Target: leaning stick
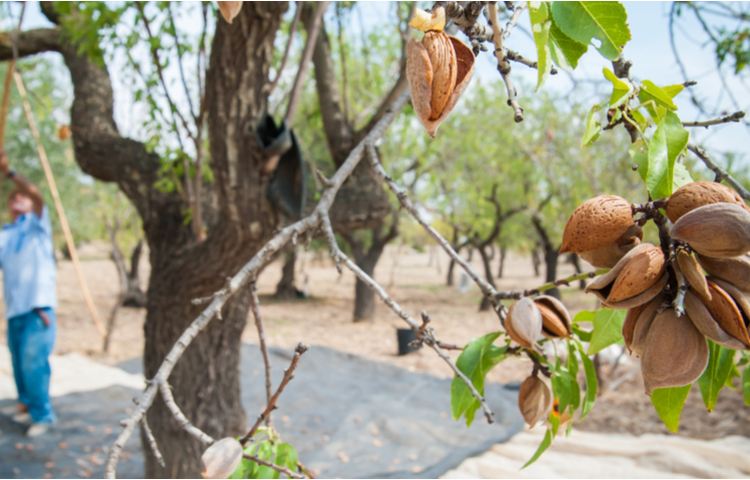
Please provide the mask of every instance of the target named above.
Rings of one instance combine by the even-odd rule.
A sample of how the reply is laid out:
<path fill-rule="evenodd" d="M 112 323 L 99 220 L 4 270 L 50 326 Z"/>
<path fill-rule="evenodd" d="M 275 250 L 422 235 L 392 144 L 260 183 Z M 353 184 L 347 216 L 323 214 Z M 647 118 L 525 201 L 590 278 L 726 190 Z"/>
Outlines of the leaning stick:
<path fill-rule="evenodd" d="M 10 92 L 12 87 L 13 73 L 15 70 L 15 60 L 10 60 L 8 63 L 8 69 L 6 73 L 3 90 L 2 101 L 0 105 L 0 150 L 4 150 L 6 124 L 10 98 Z"/>
<path fill-rule="evenodd" d="M 74 242 L 64 209 L 59 194 L 54 177 L 33 116 L 21 75 L 18 71 L 13 70 L 13 75 L 17 89 L 21 97 L 25 113 L 33 136 L 37 145 L 38 154 L 53 198 L 73 264 L 87 305 L 99 333 L 105 339 L 106 333 L 103 327 L 97 310 L 83 274 Z"/>

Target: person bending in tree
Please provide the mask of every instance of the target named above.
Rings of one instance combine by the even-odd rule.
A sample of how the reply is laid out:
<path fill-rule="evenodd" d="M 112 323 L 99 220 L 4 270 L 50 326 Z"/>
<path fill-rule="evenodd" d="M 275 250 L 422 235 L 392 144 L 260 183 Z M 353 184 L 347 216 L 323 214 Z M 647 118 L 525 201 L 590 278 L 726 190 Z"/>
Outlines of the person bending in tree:
<path fill-rule="evenodd" d="M 0 151 L 0 173 L 11 179 L 15 186 L 8 196 L 8 208 L 13 222 L 3 226 L 0 232 L 0 267 L 3 271 L 8 340 L 18 397 L 17 411 L 13 418 L 20 423 L 32 422 L 27 431 L 28 436 L 43 435 L 56 420 L 49 393 L 50 373 L 49 357 L 54 345 L 56 334 L 56 265 L 53 249 L 52 230 L 49 213 L 39 189 L 33 184 L 10 168 L 6 153 Z"/>

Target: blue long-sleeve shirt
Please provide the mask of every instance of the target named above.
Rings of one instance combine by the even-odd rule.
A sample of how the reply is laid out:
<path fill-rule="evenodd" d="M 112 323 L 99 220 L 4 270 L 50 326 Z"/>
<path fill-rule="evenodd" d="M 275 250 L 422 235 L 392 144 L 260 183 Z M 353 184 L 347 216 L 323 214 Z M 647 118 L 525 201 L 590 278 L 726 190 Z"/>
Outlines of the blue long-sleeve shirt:
<path fill-rule="evenodd" d="M 52 236 L 52 230 L 48 208 L 44 206 L 41 218 L 37 216 L 33 211 L 18 217 L 14 223 L 4 225 L 0 231 L 0 267 L 3 271 L 4 282 L 4 295 L 6 306 L 6 317 L 11 318 L 28 313 L 37 308 L 49 307 L 55 309 L 57 305 L 56 284 L 56 266 Z"/>

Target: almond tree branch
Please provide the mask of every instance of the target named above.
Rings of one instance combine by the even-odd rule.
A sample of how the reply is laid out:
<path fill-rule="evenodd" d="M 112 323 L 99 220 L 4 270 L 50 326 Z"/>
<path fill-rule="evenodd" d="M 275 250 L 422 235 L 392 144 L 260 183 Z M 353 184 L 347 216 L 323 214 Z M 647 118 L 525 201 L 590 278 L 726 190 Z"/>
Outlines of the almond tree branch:
<path fill-rule="evenodd" d="M 377 294 L 387 306 L 406 322 L 422 342 L 433 348 L 440 357 L 449 365 L 456 375 L 465 383 L 472 394 L 481 404 L 488 423 L 494 423 L 494 415 L 483 396 L 478 392 L 471 381 L 458 368 L 448 355 L 444 353 L 435 337 L 432 329 L 423 327 L 401 308 L 397 302 L 371 277 L 363 271 L 341 251 L 335 241 L 330 221 L 326 216 L 323 220 L 323 228 L 326 232 L 332 257 L 338 262 L 340 262 L 352 271 L 357 277 Z M 367 149 L 371 159 L 375 158 L 374 147 L 370 144 Z"/>
<path fill-rule="evenodd" d="M 309 348 L 301 343 L 298 343 L 290 365 L 284 372 L 284 376 L 276 391 L 267 404 L 266 408 L 258 417 L 255 423 L 244 437 L 239 441 L 244 447 L 257 431 L 264 419 L 270 418 L 271 412 L 276 408 L 275 405 L 278 399 L 285 387 L 293 378 L 293 373 L 296 368 L 300 358 Z"/>
<path fill-rule="evenodd" d="M 271 400 L 271 377 L 270 366 L 261 315 L 259 305 L 259 300 L 257 294 L 257 285 L 254 281 L 250 287 L 250 303 L 259 337 L 259 343 L 264 362 L 265 372 L 265 383 L 267 404 L 270 404 Z M 271 414 L 270 411 L 266 419 L 266 425 L 271 427 L 272 423 Z"/>
<path fill-rule="evenodd" d="M 750 201 L 750 192 L 737 180 L 733 177 L 724 169 L 715 162 L 706 152 L 702 147 L 691 144 L 688 144 L 687 148 L 691 151 L 711 170 L 716 174 L 716 181 L 719 182 L 724 180 L 742 196 L 746 201 Z"/>
<path fill-rule="evenodd" d="M 322 17 L 331 1 L 323 1 L 318 3 L 311 29 L 309 30 L 302 57 L 292 90 L 289 96 L 289 101 L 285 118 L 287 126 L 291 128 L 297 110 L 304 81 L 309 66 L 320 29 Z"/>
<path fill-rule="evenodd" d="M 256 456 L 248 454 L 243 454 L 243 458 L 253 461 L 259 464 L 270 468 L 281 473 L 286 475 L 291 478 L 299 479 L 303 479 L 306 477 L 292 471 L 285 467 L 279 466 L 270 462 L 263 460 Z"/>
<path fill-rule="evenodd" d="M 729 115 L 719 118 L 705 121 L 683 122 L 683 126 L 688 127 L 704 127 L 708 128 L 710 126 L 733 122 L 740 122 L 742 118 L 746 115 L 744 111 L 739 111 Z"/>
<path fill-rule="evenodd" d="M 105 470 L 105 478 L 115 478 L 116 466 L 124 446 L 138 424 L 153 403 L 161 382 L 166 382 L 175 364 L 195 337 L 200 333 L 215 316 L 219 315 L 226 301 L 254 276 L 273 254 L 287 244 L 295 233 L 301 234 L 318 228 L 325 214 L 331 207 L 340 187 L 359 163 L 365 150 L 365 144 L 373 142 L 380 138 L 409 100 L 409 91 L 402 93 L 392 105 L 390 109 L 364 139 L 350 153 L 345 161 L 329 181 L 329 185 L 323 192 L 317 206 L 309 216 L 284 228 L 266 243 L 228 282 L 225 288 L 213 295 L 209 305 L 180 336 L 168 354 L 138 401 L 138 406 L 128 419 L 121 422 L 124 428 L 116 440 L 110 451 Z"/>
<path fill-rule="evenodd" d="M 279 68 L 278 67 L 276 78 L 267 88 L 267 94 L 270 95 L 277 86 L 281 78 L 288 59 L 292 43 L 293 43 L 295 32 L 301 17 L 302 9 L 302 4 L 298 0 L 296 8 L 295 15 L 290 26 L 289 37 Z"/>
<path fill-rule="evenodd" d="M 151 449 L 154 456 L 162 468 L 166 466 L 162 455 L 159 449 L 155 439 L 145 417 L 141 421 L 141 425 L 144 432 L 148 440 Z"/>
<path fill-rule="evenodd" d="M 523 110 L 517 99 L 517 91 L 513 85 L 510 76 L 511 68 L 507 59 L 507 52 L 503 45 L 503 40 L 502 29 L 499 22 L 497 3 L 490 3 L 489 8 L 490 20 L 494 34 L 493 37 L 493 42 L 495 46 L 495 54 L 498 64 L 498 69 L 506 85 L 508 96 L 508 105 L 514 110 L 514 122 L 519 123 L 523 121 Z"/>
<path fill-rule="evenodd" d="M 171 391 L 171 387 L 165 379 L 159 380 L 159 389 L 163 399 L 167 407 L 183 429 L 188 433 L 196 438 L 203 443 L 207 445 L 214 443 L 214 439 L 200 429 L 191 424 L 179 408 L 179 407 L 176 403 Z"/>

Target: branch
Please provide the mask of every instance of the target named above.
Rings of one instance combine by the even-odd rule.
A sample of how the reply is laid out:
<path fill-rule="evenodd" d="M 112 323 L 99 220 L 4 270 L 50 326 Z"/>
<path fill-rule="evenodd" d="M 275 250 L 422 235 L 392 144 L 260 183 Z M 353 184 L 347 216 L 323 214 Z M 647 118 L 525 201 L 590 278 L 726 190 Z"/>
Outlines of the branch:
<path fill-rule="evenodd" d="M 601 269 L 586 273 L 577 274 L 550 282 L 536 288 L 523 290 L 510 290 L 496 293 L 494 297 L 498 300 L 518 300 L 527 296 L 536 295 L 560 286 L 570 286 L 570 282 L 594 278 L 594 277 L 608 273 L 611 269 Z"/>
<path fill-rule="evenodd" d="M 167 407 L 183 429 L 188 433 L 193 436 L 206 445 L 212 444 L 215 440 L 200 429 L 191 424 L 191 423 L 185 416 L 178 407 L 172 394 L 170 385 L 167 383 L 166 378 L 157 382 L 163 399 Z"/>
<path fill-rule="evenodd" d="M 41 29 L 35 29 L 19 32 L 16 36 L 15 40 L 17 56 L 20 58 L 45 52 L 51 51 L 60 52 L 62 49 L 60 42 L 60 28 L 43 28 Z M 7 32 L 0 32 L 0 61 L 12 60 L 14 56 L 11 38 L 11 34 Z"/>
<path fill-rule="evenodd" d="M 151 449 L 153 454 L 158 462 L 162 468 L 165 468 L 165 464 L 164 459 L 159 449 L 155 439 L 145 417 L 141 421 L 142 428 L 146 436 Z"/>
<path fill-rule="evenodd" d="M 733 122 L 735 123 L 740 122 L 742 118 L 746 115 L 744 111 L 739 111 L 730 115 L 715 119 L 705 121 L 683 122 L 683 126 L 688 127 L 704 127 L 708 128 L 710 126 Z"/>
<path fill-rule="evenodd" d="M 453 1 L 447 2 L 440 2 L 435 2 L 435 7 L 439 6 L 443 6 L 446 14 L 470 40 L 475 40 L 479 42 L 492 41 L 494 33 L 492 27 L 478 23 L 477 21 L 484 7 L 484 2 L 468 2 L 466 9 L 458 2 Z"/>
<path fill-rule="evenodd" d="M 305 45 L 302 58 L 292 90 L 289 96 L 289 101 L 285 118 L 288 127 L 292 126 L 296 114 L 305 77 L 310 63 L 320 30 L 323 15 L 331 1 L 323 1 L 318 4 L 311 27 L 308 31 L 308 36 Z"/>
<path fill-rule="evenodd" d="M 301 343 L 298 343 L 290 365 L 284 372 L 284 376 L 276 391 L 267 404 L 266 408 L 258 417 L 255 423 L 244 437 L 240 441 L 243 447 L 253 437 L 263 420 L 270 417 L 272 411 L 276 408 L 275 405 L 278 399 L 285 387 L 293 378 L 293 374 L 300 358 L 309 348 Z"/>
<path fill-rule="evenodd" d="M 359 163 L 364 152 L 366 142 L 373 142 L 380 138 L 408 101 L 410 95 L 406 91 L 392 104 L 391 109 L 359 145 L 355 147 L 330 181 L 330 185 L 322 193 L 318 204 L 309 216 L 284 228 L 266 243 L 229 281 L 226 288 L 215 295 L 209 306 L 200 314 L 182 334 L 167 355 L 138 402 L 138 408 L 123 423 L 124 429 L 117 438 L 109 454 L 105 471 L 106 478 L 114 478 L 116 466 L 123 448 L 142 418 L 153 403 L 160 382 L 166 381 L 175 365 L 193 339 L 201 332 L 214 317 L 220 314 L 221 309 L 231 295 L 237 292 L 248 280 L 252 278 L 273 254 L 286 245 L 296 231 L 299 234 L 315 229 L 319 226 L 325 214 L 331 207 L 340 187 Z"/>
<path fill-rule="evenodd" d="M 514 61 L 523 64 L 529 67 L 534 69 L 538 69 L 538 62 L 526 58 L 519 53 L 513 50 L 507 49 L 507 60 Z M 555 75 L 559 73 L 557 69 L 552 65 L 550 72 L 551 75 Z"/>
<path fill-rule="evenodd" d="M 248 454 L 243 454 L 243 458 L 250 460 L 284 474 L 291 478 L 300 479 L 304 479 L 305 476 L 296 473 L 286 468 L 261 459 L 256 456 Z"/>
<path fill-rule="evenodd" d="M 742 184 L 729 174 L 726 170 L 721 167 L 712 159 L 711 159 L 703 148 L 692 144 L 688 144 L 687 148 L 698 156 L 708 168 L 716 174 L 716 181 L 719 182 L 724 180 L 742 196 L 746 201 L 750 200 L 750 192 Z"/>
<path fill-rule="evenodd" d="M 503 39 L 502 30 L 499 23 L 497 3 L 489 3 L 490 20 L 494 34 L 493 37 L 493 42 L 495 46 L 495 54 L 498 64 L 498 69 L 506 85 L 508 96 L 508 105 L 514 110 L 514 120 L 517 124 L 523 121 L 523 110 L 517 99 L 517 92 L 510 79 L 510 75 L 511 68 L 507 59 L 507 52 L 503 47 Z"/>
<path fill-rule="evenodd" d="M 494 414 L 487 404 L 484 398 L 475 388 L 473 384 L 458 368 L 448 355 L 443 352 L 434 336 L 432 329 L 426 327 L 426 322 L 422 327 L 394 301 L 377 282 L 363 271 L 342 252 L 335 242 L 328 245 L 334 260 L 342 263 L 353 272 L 357 277 L 377 294 L 389 308 L 405 321 L 418 336 L 420 340 L 435 350 L 438 354 L 451 368 L 454 372 L 467 386 L 473 395 L 481 404 L 488 423 L 494 423 Z M 329 221 L 323 221 L 323 228 L 327 230 L 326 237 L 330 241 L 333 236 Z M 376 158 L 373 145 L 368 145 L 368 153 L 371 158 Z M 422 317 L 427 317 L 425 312 Z"/>
<path fill-rule="evenodd" d="M 256 328 L 259 336 L 259 343 L 265 367 L 265 378 L 266 396 L 267 404 L 270 404 L 271 400 L 271 379 L 270 364 L 265 340 L 265 336 L 259 306 L 259 300 L 257 294 L 257 285 L 254 281 L 250 287 L 250 298 L 251 308 L 254 316 Z M 266 419 L 266 425 L 270 427 L 272 423 L 270 411 Z"/>
<path fill-rule="evenodd" d="M 266 88 L 267 95 L 270 95 L 277 86 L 282 76 L 282 74 L 287 62 L 297 26 L 301 17 L 302 9 L 302 4 L 298 0 L 294 18 L 290 26 L 289 37 L 282 59 L 281 63 L 277 71 L 277 75 L 274 81 Z"/>

